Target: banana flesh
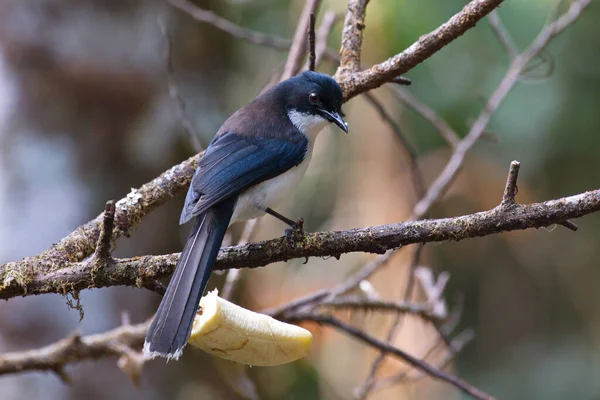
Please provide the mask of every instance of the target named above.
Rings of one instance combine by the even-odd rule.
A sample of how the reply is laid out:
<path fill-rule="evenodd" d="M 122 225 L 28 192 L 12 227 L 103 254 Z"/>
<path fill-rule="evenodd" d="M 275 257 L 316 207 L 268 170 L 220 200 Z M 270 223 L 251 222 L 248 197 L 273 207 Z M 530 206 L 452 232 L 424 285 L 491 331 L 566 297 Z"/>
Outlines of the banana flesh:
<path fill-rule="evenodd" d="M 200 302 L 201 310 L 195 318 L 189 343 L 215 356 L 246 365 L 263 366 L 273 366 L 288 363 L 304 357 L 309 353 L 312 342 L 312 334 L 306 329 L 279 321 L 269 316 L 248 310 L 219 297 L 216 289 L 203 297 Z"/>

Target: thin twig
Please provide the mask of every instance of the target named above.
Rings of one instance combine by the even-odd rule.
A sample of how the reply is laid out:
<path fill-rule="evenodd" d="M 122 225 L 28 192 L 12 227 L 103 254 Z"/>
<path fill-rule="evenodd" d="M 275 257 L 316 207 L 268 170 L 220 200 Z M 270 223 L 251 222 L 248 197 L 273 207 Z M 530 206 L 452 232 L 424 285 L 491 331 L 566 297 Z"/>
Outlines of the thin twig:
<path fill-rule="evenodd" d="M 470 328 L 458 334 L 453 340 L 452 340 L 447 348 L 448 353 L 439 364 L 439 369 L 444 369 L 465 346 L 473 340 L 475 336 L 473 331 Z M 387 388 L 403 381 L 408 377 L 412 369 L 378 380 L 373 386 L 372 390 L 375 391 Z M 433 353 L 444 342 L 437 342 L 427 350 L 422 358 L 425 360 L 429 358 Z M 411 382 L 415 382 L 427 376 L 427 375 L 421 372 L 418 375 L 411 378 Z"/>
<path fill-rule="evenodd" d="M 345 294 L 354 289 L 363 281 L 369 278 L 376 270 L 389 261 L 393 252 L 389 251 L 385 254 L 376 258 L 371 262 L 346 279 L 344 282 L 333 288 L 323 289 L 291 301 L 276 308 L 263 310 L 262 312 L 276 317 L 281 316 L 285 314 L 307 306 L 316 306 L 318 302 L 323 301 L 323 299 L 334 299 L 339 296 Z"/>
<path fill-rule="evenodd" d="M 356 399 L 362 399 L 366 398 L 376 381 L 376 376 L 385 359 L 385 352 L 381 352 L 373 362 L 368 375 L 363 384 L 355 389 Z M 420 261 L 423 245 L 419 243 L 414 249 L 408 271 L 408 278 L 403 297 L 403 302 L 409 302 L 413 295 L 416 280 L 415 277 L 415 270 Z M 395 339 L 401 328 L 403 320 L 403 315 L 397 314 L 390 330 L 388 332 L 386 339 L 386 343 L 391 344 Z"/>
<path fill-rule="evenodd" d="M 412 85 L 412 81 L 408 78 L 400 76 L 396 77 L 395 77 L 389 82 L 404 86 L 408 86 Z"/>
<path fill-rule="evenodd" d="M 343 89 L 346 100 L 391 81 L 397 77 L 405 73 L 475 26 L 476 23 L 501 4 L 504 0 L 472 0 L 458 13 L 432 32 L 421 36 L 418 41 L 402 52 L 366 70 L 358 72 L 355 67 L 356 59 L 355 54 L 360 45 L 361 29 L 356 29 L 351 38 L 347 38 L 344 30 L 342 42 L 342 56 L 344 56 L 344 49 L 351 49 L 345 52 L 349 61 L 340 63 L 345 66 L 339 68 L 335 75 L 338 82 Z M 346 20 L 349 20 L 350 10 L 347 14 Z M 363 27 L 358 23 L 357 28 Z M 350 42 L 354 37 L 355 41 Z"/>
<path fill-rule="evenodd" d="M 230 21 L 217 15 L 211 11 L 205 10 L 199 7 L 187 0 L 168 0 L 171 5 L 188 14 L 198 22 L 208 24 L 228 34 L 237 39 L 246 41 L 252 44 L 269 47 L 278 51 L 288 51 L 292 44 L 292 40 L 251 30 L 237 25 Z M 322 57 L 336 63 L 339 63 L 339 57 L 337 53 L 330 49 L 326 48 L 322 50 Z M 317 55 L 317 66 L 319 63 L 319 58 Z"/>
<path fill-rule="evenodd" d="M 493 32 L 498 40 L 507 52 L 509 56 L 510 60 L 512 60 L 519 54 L 517 46 L 514 43 L 508 32 L 502 23 L 498 14 L 498 10 L 493 10 L 488 16 L 488 22 Z"/>
<path fill-rule="evenodd" d="M 454 375 L 437 368 L 409 354 L 374 337 L 369 335 L 365 332 L 328 315 L 322 315 L 311 313 L 299 313 L 289 318 L 289 322 L 308 321 L 313 321 L 322 324 L 331 326 L 387 354 L 391 354 L 432 377 L 441 380 L 454 386 L 458 389 L 476 399 L 492 400 L 494 397 L 480 390 Z"/>
<path fill-rule="evenodd" d="M 401 302 L 402 303 L 395 302 L 381 301 L 369 299 L 357 296 L 346 296 L 328 300 L 324 300 L 318 303 L 318 307 L 326 307 L 347 309 L 369 311 L 388 311 L 405 314 L 410 314 L 418 316 L 427 320 L 433 320 L 437 321 L 445 318 L 446 315 L 434 312 L 431 304 L 427 303 Z"/>
<path fill-rule="evenodd" d="M 237 39 L 243 40 L 258 45 L 267 46 L 279 50 L 288 50 L 292 42 L 291 40 L 250 30 L 239 26 L 226 19 L 221 17 L 210 11 L 202 9 L 191 2 L 187 0 L 167 0 L 171 5 L 186 13 L 199 22 L 207 23 Z"/>
<path fill-rule="evenodd" d="M 310 21 L 310 15 L 315 13 L 320 1 L 321 0 L 306 0 L 306 3 L 300 17 L 294 37 L 291 46 L 286 63 L 283 70 L 280 80 L 282 81 L 295 75 L 299 70 L 302 64 L 302 61 L 307 48 L 307 40 Z"/>
<path fill-rule="evenodd" d="M 393 95 L 402 103 L 420 115 L 434 127 L 452 148 L 456 147 L 460 141 L 460 137 L 452 127 L 432 109 L 420 101 L 408 91 L 402 88 L 396 87 L 392 87 Z"/>
<path fill-rule="evenodd" d="M 166 285 L 161 282 L 157 280 L 150 280 L 143 282 L 142 285 L 144 288 L 156 293 L 162 296 L 166 293 L 166 289 L 167 289 Z"/>
<path fill-rule="evenodd" d="M 112 234 L 114 226 L 115 208 L 115 202 L 111 200 L 106 203 L 103 217 L 103 221 L 94 254 L 94 258 L 104 263 L 109 263 L 111 259 L 111 246 Z"/>
<path fill-rule="evenodd" d="M 316 40 L 315 49 L 315 70 L 320 65 L 328 49 L 327 45 L 329 36 L 335 24 L 341 17 L 341 15 L 331 10 L 327 10 L 324 14 L 320 25 L 315 35 L 315 42 Z"/>
<path fill-rule="evenodd" d="M 576 20 L 580 13 L 591 0 L 572 1 L 568 11 L 555 21 L 544 28 L 529 47 L 525 51 L 514 58 L 506 74 L 489 99 L 486 105 L 466 136 L 457 146 L 445 168 L 430 186 L 425 196 L 415 207 L 415 215 L 424 216 L 426 210 L 444 194 L 461 169 L 467 152 L 474 146 L 485 130 L 491 118 L 510 90 L 519 79 L 523 70 L 530 61 L 545 48 L 550 41 Z"/>
<path fill-rule="evenodd" d="M 164 39 L 164 48 L 165 70 L 169 94 L 176 106 L 180 122 L 186 133 L 195 152 L 198 153 L 203 150 L 203 146 L 200 141 L 199 137 L 187 115 L 185 104 L 180 94 L 175 81 L 172 57 L 172 41 L 167 28 L 163 20 L 159 17 L 157 21 Z"/>
<path fill-rule="evenodd" d="M 515 197 L 518 191 L 517 183 L 520 165 L 520 162 L 516 161 L 512 161 L 510 165 L 509 171 L 502 200 L 501 207 L 507 207 L 511 206 L 515 204 Z"/>
<path fill-rule="evenodd" d="M 446 347 L 447 353 L 440 363 L 438 363 L 438 368 L 443 369 L 447 368 L 452 360 L 460 353 L 465 346 L 471 342 L 475 338 L 475 334 L 472 329 L 468 328 L 461 332 L 454 338 L 450 341 L 450 344 Z M 415 376 L 411 377 L 410 382 L 416 382 L 428 376 L 422 372 L 420 372 Z"/>
<path fill-rule="evenodd" d="M 576 231 L 579 229 L 577 224 L 569 220 L 567 220 L 559 222 L 560 225 L 572 231 Z"/>
<path fill-rule="evenodd" d="M 0 354 L 0 375 L 28 371 L 60 371 L 67 364 L 102 358 L 109 356 L 123 356 L 123 348 L 114 345 L 117 343 L 128 348 L 141 348 L 149 322 L 141 323 L 143 324 L 122 326 L 104 333 L 86 336 L 76 333 L 55 343 L 42 348 L 21 352 Z"/>
<path fill-rule="evenodd" d="M 311 12 L 310 16 L 308 32 L 309 45 L 308 68 L 309 71 L 315 71 L 316 67 L 316 55 L 315 44 L 316 40 L 315 35 L 315 14 Z"/>
<path fill-rule="evenodd" d="M 225 299 L 231 299 L 234 290 L 241 278 L 242 274 L 242 269 L 230 269 L 227 273 L 223 287 L 220 296 Z M 252 219 L 245 224 L 244 229 L 239 241 L 238 240 L 238 245 L 243 245 L 251 241 L 252 237 L 255 232 L 258 225 L 259 219 Z"/>
<path fill-rule="evenodd" d="M 417 153 L 403 133 L 401 127 L 386 110 L 382 104 L 378 101 L 372 93 L 365 93 L 365 97 L 377 112 L 385 123 L 391 128 L 395 135 L 395 138 L 400 142 L 401 146 L 408 155 L 411 168 L 411 175 L 415 191 L 419 199 L 424 194 L 425 188 L 425 184 L 424 179 L 418 165 L 417 159 L 418 157 Z"/>
<path fill-rule="evenodd" d="M 521 76 L 520 80 L 531 83 L 545 80 L 549 78 L 552 74 L 554 70 L 555 66 L 555 61 L 551 54 L 548 53 L 546 49 L 543 49 L 536 57 L 536 58 L 525 67 Z M 546 67 L 542 70 L 541 67 Z"/>
<path fill-rule="evenodd" d="M 509 207 L 515 204 L 515 197 L 518 191 L 517 183 L 518 175 L 520 164 L 518 161 L 512 161 L 510 167 L 509 172 L 501 206 L 502 207 Z M 571 221 L 567 220 L 559 222 L 559 224 L 573 231 L 578 231 L 578 226 Z"/>

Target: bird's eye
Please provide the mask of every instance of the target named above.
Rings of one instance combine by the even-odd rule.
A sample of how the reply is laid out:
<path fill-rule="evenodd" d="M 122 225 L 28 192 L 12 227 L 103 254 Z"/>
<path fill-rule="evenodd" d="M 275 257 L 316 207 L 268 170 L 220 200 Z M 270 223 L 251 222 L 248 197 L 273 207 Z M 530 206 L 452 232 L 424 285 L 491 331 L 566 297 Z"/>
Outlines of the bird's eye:
<path fill-rule="evenodd" d="M 309 94 L 309 101 L 314 104 L 315 104 L 319 103 L 319 96 L 314 92 L 313 92 Z"/>

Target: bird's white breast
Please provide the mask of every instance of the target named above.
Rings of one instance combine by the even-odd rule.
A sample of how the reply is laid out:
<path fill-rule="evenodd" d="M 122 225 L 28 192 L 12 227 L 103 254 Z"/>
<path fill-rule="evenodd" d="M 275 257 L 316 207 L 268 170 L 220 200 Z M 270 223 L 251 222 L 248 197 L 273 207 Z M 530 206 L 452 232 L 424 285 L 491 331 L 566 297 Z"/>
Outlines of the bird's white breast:
<path fill-rule="evenodd" d="M 276 177 L 251 187 L 242 194 L 237 201 L 231 223 L 241 220 L 253 219 L 261 216 L 265 214 L 264 209 L 268 207 L 274 207 L 291 194 L 293 190 L 298 184 L 305 173 L 311 160 L 314 142 L 318 134 L 323 128 L 327 124 L 326 120 L 318 116 L 304 114 L 294 111 L 289 111 L 288 116 L 292 122 L 299 130 L 305 134 L 308 140 L 308 145 L 306 154 L 302 162 L 296 166 L 291 168 L 282 174 Z"/>

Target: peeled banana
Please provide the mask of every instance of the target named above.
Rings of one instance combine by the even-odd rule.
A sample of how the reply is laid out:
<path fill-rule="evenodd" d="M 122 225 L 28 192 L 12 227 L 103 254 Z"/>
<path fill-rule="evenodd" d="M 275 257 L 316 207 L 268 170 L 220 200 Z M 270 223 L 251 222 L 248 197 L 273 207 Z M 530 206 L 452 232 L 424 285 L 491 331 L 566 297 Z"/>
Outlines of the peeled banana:
<path fill-rule="evenodd" d="M 215 356 L 242 364 L 258 366 L 274 366 L 294 361 L 303 357 L 309 353 L 312 342 L 312 336 L 310 332 L 303 328 L 276 320 L 269 316 L 248 310 L 219 297 L 216 289 L 203 297 L 200 302 L 201 308 L 194 321 L 189 343 Z"/>

